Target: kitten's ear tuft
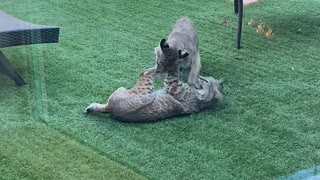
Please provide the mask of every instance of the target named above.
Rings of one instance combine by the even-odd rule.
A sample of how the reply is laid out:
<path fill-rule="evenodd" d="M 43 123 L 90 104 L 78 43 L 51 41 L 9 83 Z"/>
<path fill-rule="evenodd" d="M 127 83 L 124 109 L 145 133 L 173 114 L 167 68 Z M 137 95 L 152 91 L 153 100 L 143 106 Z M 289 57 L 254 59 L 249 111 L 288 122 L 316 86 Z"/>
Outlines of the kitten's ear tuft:
<path fill-rule="evenodd" d="M 224 82 L 226 82 L 222 79 L 219 80 L 219 84 L 223 90 L 224 87 Z"/>
<path fill-rule="evenodd" d="M 179 50 L 178 51 L 179 58 L 182 58 L 180 59 L 185 58 L 189 55 L 187 51 L 183 50 L 185 51 Z"/>
<path fill-rule="evenodd" d="M 166 39 L 162 39 L 160 42 L 160 45 L 161 49 L 168 48 L 169 48 L 169 45 L 166 41 Z"/>

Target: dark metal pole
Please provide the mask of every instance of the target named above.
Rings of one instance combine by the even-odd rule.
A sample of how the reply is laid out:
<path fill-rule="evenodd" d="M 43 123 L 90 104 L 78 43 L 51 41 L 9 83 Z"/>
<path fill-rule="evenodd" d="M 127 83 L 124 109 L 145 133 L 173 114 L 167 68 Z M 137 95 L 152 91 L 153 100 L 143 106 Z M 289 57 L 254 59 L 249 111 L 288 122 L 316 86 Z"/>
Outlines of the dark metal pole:
<path fill-rule="evenodd" d="M 234 1 L 238 3 L 235 3 L 235 11 L 238 17 L 238 21 L 237 36 L 237 44 L 236 48 L 239 49 L 240 49 L 241 35 L 242 29 L 242 25 L 243 9 L 243 0 L 236 0 Z M 237 4 L 237 8 L 236 6 Z"/>

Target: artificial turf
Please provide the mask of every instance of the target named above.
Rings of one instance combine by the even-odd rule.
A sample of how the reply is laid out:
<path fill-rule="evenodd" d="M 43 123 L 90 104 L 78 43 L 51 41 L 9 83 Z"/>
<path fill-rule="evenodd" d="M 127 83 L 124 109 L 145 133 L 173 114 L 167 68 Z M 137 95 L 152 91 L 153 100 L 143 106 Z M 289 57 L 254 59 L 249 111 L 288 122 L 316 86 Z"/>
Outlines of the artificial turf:
<path fill-rule="evenodd" d="M 28 82 L 26 86 L 16 87 L 10 79 L 0 73 L 0 121 L 0 179 L 199 179 L 271 179 L 288 175 L 301 170 L 315 167 L 320 164 L 320 103 L 320 80 L 319 46 L 320 32 L 320 2 L 316 0 L 287 1 L 267 0 L 245 7 L 242 47 L 239 51 L 235 49 L 236 18 L 233 13 L 233 4 L 227 0 L 170 1 L 166 0 L 133 1 L 119 0 L 115 1 L 89 0 L 68 1 L 60 0 L 39 1 L 35 0 L 0 0 L 0 9 L 16 17 L 29 22 L 47 25 L 56 25 L 60 27 L 60 42 L 56 44 L 36 45 L 1 49 L 24 76 Z M 113 121 L 109 115 L 83 115 L 84 108 L 92 102 L 104 102 L 108 95 L 121 86 L 128 88 L 134 84 L 140 72 L 146 68 L 154 66 L 153 48 L 158 45 L 160 39 L 167 37 L 174 22 L 182 16 L 189 16 L 194 22 L 199 34 L 202 63 L 202 75 L 225 79 L 225 102 L 219 107 L 196 114 L 150 124 L 129 124 Z M 256 27 L 260 24 L 272 29 L 274 34 L 270 39 L 256 33 Z M 251 18 L 255 23 L 250 26 L 246 24 Z M 227 19 L 227 23 L 222 24 L 221 19 Z M 159 78 L 157 83 L 161 84 L 163 79 Z"/>

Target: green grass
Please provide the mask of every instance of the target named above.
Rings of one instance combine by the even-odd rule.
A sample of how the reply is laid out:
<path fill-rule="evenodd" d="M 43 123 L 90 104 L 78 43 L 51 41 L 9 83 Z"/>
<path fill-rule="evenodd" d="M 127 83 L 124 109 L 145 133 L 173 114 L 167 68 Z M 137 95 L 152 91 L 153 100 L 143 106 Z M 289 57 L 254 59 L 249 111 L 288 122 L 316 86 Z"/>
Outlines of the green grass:
<path fill-rule="evenodd" d="M 203 1 L 132 1 L 120 0 L 116 1 L 88 0 L 71 1 L 57 0 L 38 1 L 34 0 L 0 0 L 0 9 L 20 19 L 39 24 L 58 25 L 60 29 L 60 42 L 56 44 L 39 45 L 5 48 L 1 49 L 28 81 L 27 85 L 19 88 L 8 78 L 0 74 L 0 135 L 0 179 L 198 179 L 271 179 L 292 174 L 303 169 L 308 169 L 320 165 L 320 102 L 320 70 L 319 56 L 320 22 L 320 2 L 316 0 L 295 0 L 288 1 L 266 0 L 245 8 L 242 45 L 242 50 L 235 50 L 236 18 L 233 13 L 233 4 L 225 0 Z M 154 66 L 153 48 L 158 45 L 160 40 L 168 35 L 174 22 L 181 16 L 189 16 L 194 22 L 199 33 L 203 75 L 226 79 L 225 92 L 225 102 L 222 106 L 196 114 L 150 124 L 127 124 L 114 121 L 107 115 L 84 115 L 83 110 L 90 102 L 104 102 L 108 95 L 120 86 L 131 87 L 143 69 Z M 274 30 L 275 34 L 270 40 L 256 33 L 255 28 L 260 22 Z M 251 27 L 246 24 L 251 17 L 257 23 Z M 228 20 L 227 24 L 220 23 L 223 18 Z"/>

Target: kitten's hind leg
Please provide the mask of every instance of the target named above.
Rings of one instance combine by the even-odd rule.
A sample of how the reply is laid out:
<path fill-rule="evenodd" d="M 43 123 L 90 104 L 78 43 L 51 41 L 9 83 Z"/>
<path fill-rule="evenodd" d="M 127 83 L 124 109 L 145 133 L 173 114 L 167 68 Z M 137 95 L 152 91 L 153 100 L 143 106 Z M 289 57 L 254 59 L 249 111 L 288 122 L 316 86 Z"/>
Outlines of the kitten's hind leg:
<path fill-rule="evenodd" d="M 107 105 L 109 104 L 107 104 L 92 103 L 85 109 L 84 113 L 100 112 L 101 113 L 111 113 L 111 110 L 109 106 Z"/>

